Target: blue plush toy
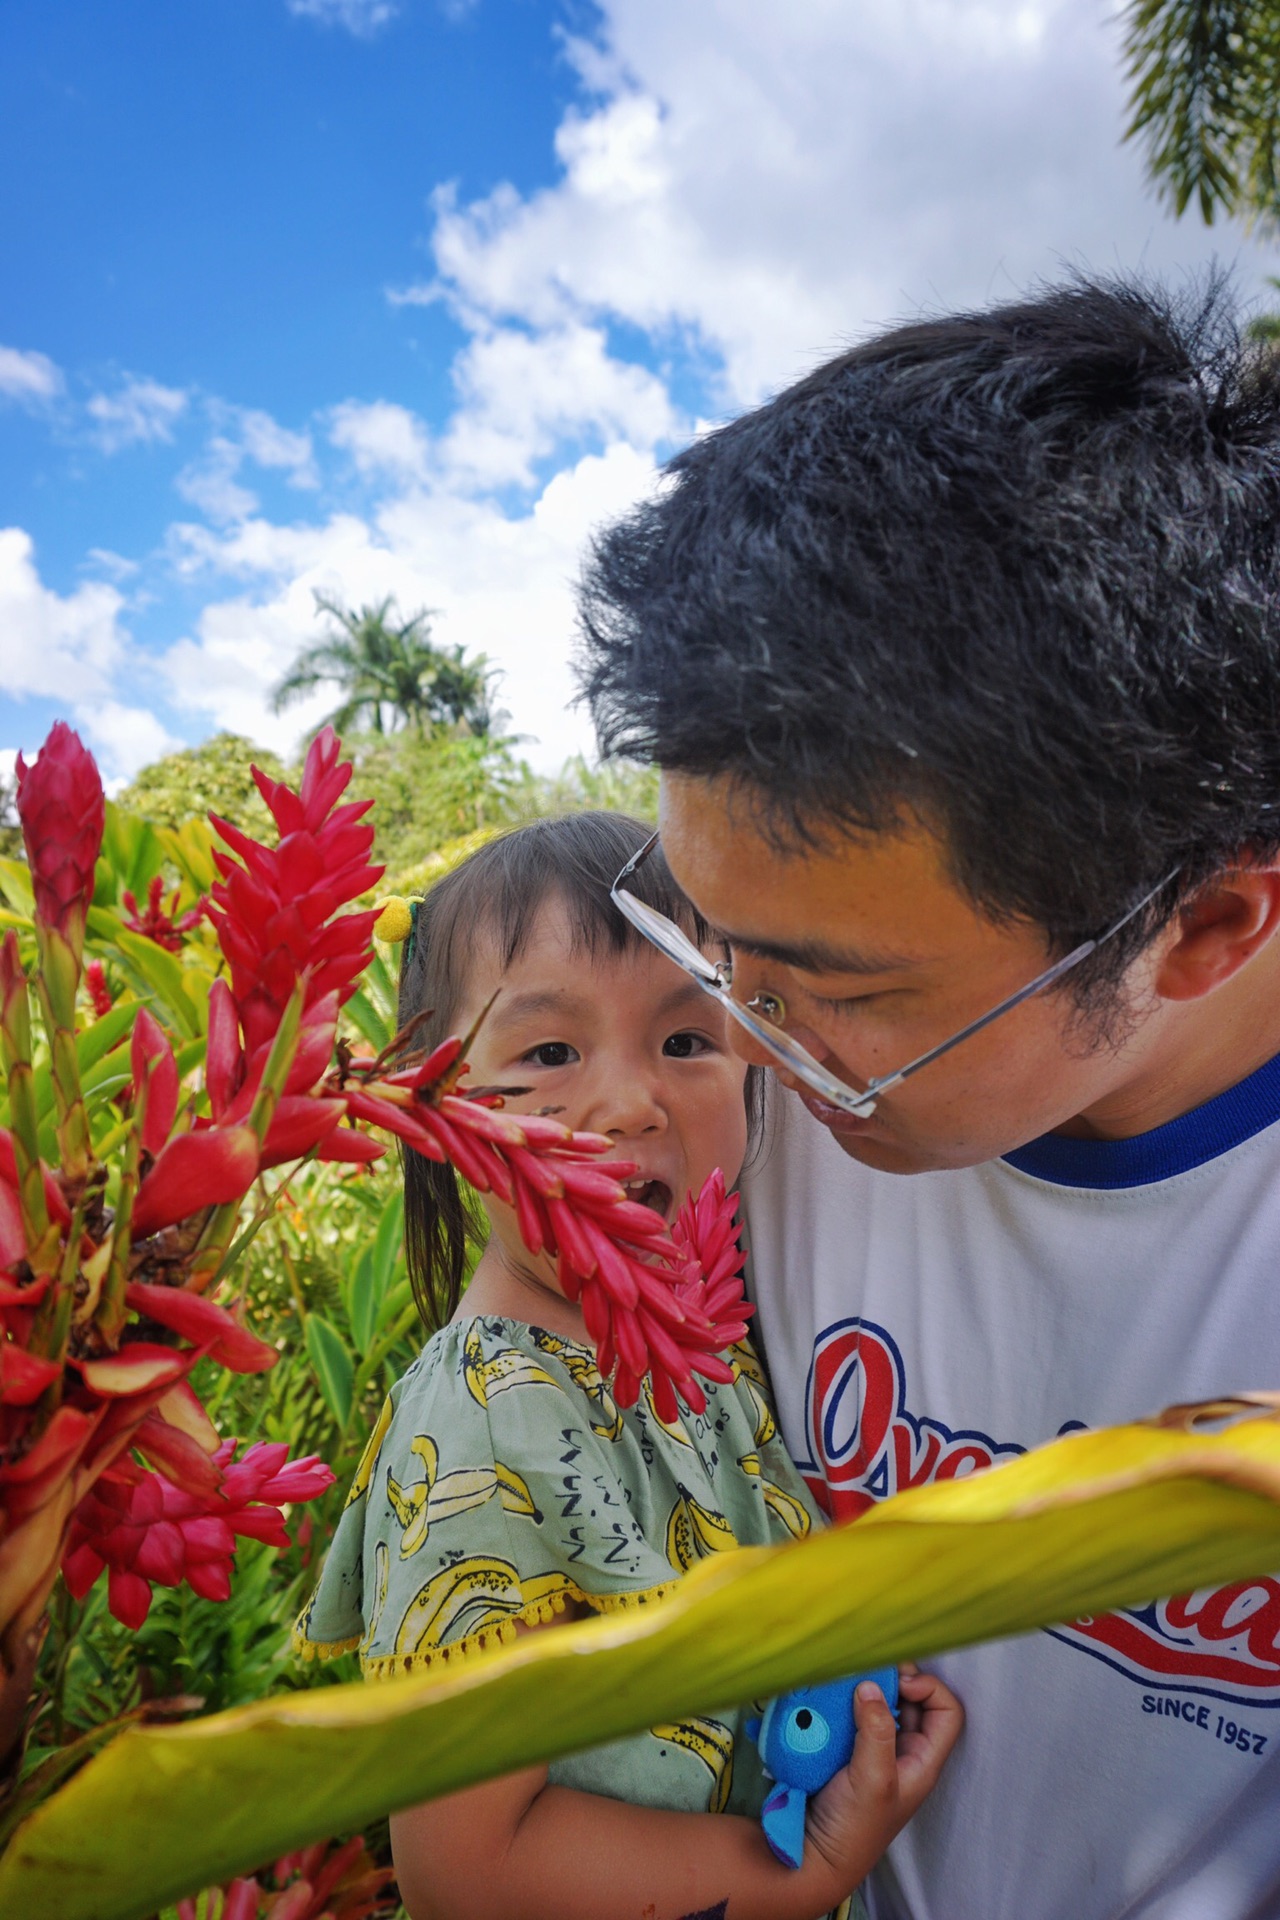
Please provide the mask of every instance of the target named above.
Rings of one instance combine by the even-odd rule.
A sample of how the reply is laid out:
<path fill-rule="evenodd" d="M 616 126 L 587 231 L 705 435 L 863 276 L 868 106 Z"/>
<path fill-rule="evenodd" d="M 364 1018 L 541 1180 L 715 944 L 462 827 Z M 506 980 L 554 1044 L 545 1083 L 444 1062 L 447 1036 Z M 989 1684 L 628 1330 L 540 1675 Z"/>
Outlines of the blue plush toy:
<path fill-rule="evenodd" d="M 865 1679 L 878 1684 L 896 1720 L 898 1704 L 898 1672 L 892 1667 L 847 1677 L 821 1686 L 801 1689 L 770 1701 L 761 1718 L 748 1720 L 746 1734 L 757 1742 L 765 1772 L 775 1781 L 762 1810 L 762 1825 L 770 1848 L 781 1861 L 796 1869 L 802 1864 L 807 1800 L 850 1762 L 855 1738 L 853 1703 L 855 1688 Z"/>

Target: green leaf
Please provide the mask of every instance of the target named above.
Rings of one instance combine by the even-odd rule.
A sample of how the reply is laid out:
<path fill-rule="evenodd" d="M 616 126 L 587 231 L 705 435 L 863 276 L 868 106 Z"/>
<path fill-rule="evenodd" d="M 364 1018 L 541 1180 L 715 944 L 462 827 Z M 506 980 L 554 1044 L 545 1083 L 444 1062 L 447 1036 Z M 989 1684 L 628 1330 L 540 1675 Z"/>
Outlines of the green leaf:
<path fill-rule="evenodd" d="M 0 859 L 0 890 L 13 909 L 27 919 L 32 916 L 34 909 L 34 890 L 30 872 L 24 861 Z"/>
<path fill-rule="evenodd" d="M 389 1198 L 383 1210 L 373 1243 L 364 1249 L 354 1269 L 350 1288 L 349 1316 L 356 1353 L 366 1355 L 372 1346 L 381 1326 L 388 1292 L 396 1270 L 404 1233 L 403 1194 L 397 1190 Z"/>
<path fill-rule="evenodd" d="M 380 1054 L 389 1045 L 395 1034 L 394 1021 L 389 1020 L 366 989 L 360 986 L 347 1002 L 343 1010 L 365 1040 Z"/>
<path fill-rule="evenodd" d="M 350 1417 L 354 1374 L 352 1358 L 340 1335 L 331 1323 L 315 1312 L 307 1316 L 304 1331 L 304 1340 L 325 1404 L 341 1428 L 345 1428 Z"/>
<path fill-rule="evenodd" d="M 337 1831 L 351 1831 L 383 1813 L 643 1728 L 862 1668 L 931 1656 L 945 1649 L 1262 1573 L 1280 1564 L 1280 1395 L 1266 1409 L 1212 1408 L 1224 1431 L 1203 1431 L 1197 1415 L 1068 1436 L 986 1473 L 912 1490 L 882 1503 L 856 1522 L 787 1546 L 718 1554 L 690 1572 L 667 1601 L 538 1634 L 440 1673 L 365 1686 L 316 1687 L 171 1728 L 137 1727 L 121 1735 L 23 1824 L 0 1863 L 0 1912 L 52 1920 L 137 1920 L 169 1901 Z"/>
<path fill-rule="evenodd" d="M 159 1001 L 170 1022 L 185 1038 L 194 1038 L 204 1032 L 207 1024 L 207 1003 L 189 985 L 186 972 L 177 957 L 146 937 L 124 927 L 113 913 L 100 908 L 91 908 L 87 918 L 88 935 L 116 957 L 142 998 Z"/>
<path fill-rule="evenodd" d="M 127 1002 L 116 1006 L 77 1036 L 76 1049 L 82 1089 L 87 1090 L 97 1084 L 91 1077 L 94 1070 L 131 1031 L 139 1008 L 136 1003 Z M 51 1066 L 46 1062 L 35 1070 L 34 1081 L 37 1112 L 42 1123 L 53 1113 L 54 1093 Z"/>
<path fill-rule="evenodd" d="M 119 892 L 129 889 L 140 902 L 150 882 L 164 868 L 165 850 L 155 830 L 147 820 L 123 812 L 109 800 L 105 810 L 105 822 L 100 861 L 105 861 L 115 877 Z"/>
<path fill-rule="evenodd" d="M 193 896 L 203 896 L 219 878 L 213 858 L 213 848 L 217 843 L 213 830 L 204 819 L 194 818 L 177 827 L 161 827 L 157 830 L 166 854 L 181 873 Z"/>

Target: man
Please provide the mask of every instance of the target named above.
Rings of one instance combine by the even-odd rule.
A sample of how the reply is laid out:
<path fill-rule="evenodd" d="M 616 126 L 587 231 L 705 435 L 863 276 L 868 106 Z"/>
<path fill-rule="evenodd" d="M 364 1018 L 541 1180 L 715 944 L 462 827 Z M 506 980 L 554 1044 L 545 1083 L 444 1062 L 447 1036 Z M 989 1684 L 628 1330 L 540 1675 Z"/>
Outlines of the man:
<path fill-rule="evenodd" d="M 1280 358 L 1240 347 L 1222 289 L 1180 309 L 1155 292 L 1079 280 L 1023 304 L 907 327 L 862 345 L 677 458 L 664 491 L 598 542 L 585 582 L 586 682 L 602 743 L 663 767 L 662 843 L 676 875 L 727 943 L 747 1057 L 774 1065 L 794 1096 L 774 1099 L 769 1147 L 747 1188 L 754 1288 L 788 1444 L 835 1516 L 923 1480 L 972 1471 L 1074 1427 L 1122 1420 L 1162 1405 L 1280 1381 Z M 938 1665 L 966 1702 L 968 1730 L 939 1790 L 893 1849 L 872 1893 L 878 1920 L 1200 1920 L 1280 1913 L 1280 1580 L 1193 1595 L 959 1655 Z"/>

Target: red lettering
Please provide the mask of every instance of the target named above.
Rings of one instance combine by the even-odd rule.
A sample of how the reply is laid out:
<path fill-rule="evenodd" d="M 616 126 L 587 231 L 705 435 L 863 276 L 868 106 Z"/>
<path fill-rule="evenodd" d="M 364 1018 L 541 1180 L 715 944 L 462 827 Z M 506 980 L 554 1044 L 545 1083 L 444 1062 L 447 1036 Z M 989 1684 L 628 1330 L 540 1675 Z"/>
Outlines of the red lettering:
<path fill-rule="evenodd" d="M 1250 1581 L 1233 1583 L 1203 1595 L 1179 1596 L 1167 1602 L 1163 1612 L 1172 1629 L 1195 1631 L 1206 1641 L 1219 1642 L 1244 1637 L 1251 1657 L 1261 1665 L 1280 1670 L 1280 1582 L 1269 1577 Z M 1243 1606 L 1239 1603 L 1256 1596 L 1253 1606 Z"/>
<path fill-rule="evenodd" d="M 811 1401 L 814 1455 L 832 1486 L 864 1480 L 884 1447 L 896 1405 L 897 1379 L 892 1359 L 881 1342 L 857 1327 L 845 1330 L 821 1346 L 815 1355 Z M 849 1452 L 840 1443 L 843 1425 Z"/>
<path fill-rule="evenodd" d="M 991 1466 L 993 1462 L 991 1450 L 975 1442 L 963 1442 L 948 1450 L 938 1465 L 934 1478 L 939 1481 L 959 1477 L 968 1472 Z"/>
<path fill-rule="evenodd" d="M 895 1475 L 894 1492 L 929 1482 L 941 1451 L 941 1437 L 931 1429 L 925 1429 L 922 1446 L 917 1454 L 914 1434 L 906 1421 L 899 1416 L 892 1423 L 892 1435 Z"/>

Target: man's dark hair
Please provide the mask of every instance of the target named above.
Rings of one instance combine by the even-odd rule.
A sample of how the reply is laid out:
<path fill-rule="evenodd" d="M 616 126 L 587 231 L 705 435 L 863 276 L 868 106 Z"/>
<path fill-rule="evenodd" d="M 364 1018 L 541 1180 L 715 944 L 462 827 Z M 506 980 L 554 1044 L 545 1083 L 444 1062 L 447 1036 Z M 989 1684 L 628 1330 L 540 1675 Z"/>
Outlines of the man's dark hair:
<path fill-rule="evenodd" d="M 1115 979 L 1188 889 L 1249 851 L 1265 858 L 1280 848 L 1280 355 L 1243 342 L 1222 281 L 1180 297 L 1135 284 L 1076 279 L 1035 299 L 902 327 L 845 353 L 759 409 L 698 441 L 670 463 L 666 488 L 597 541 L 583 584 L 584 679 L 603 749 L 651 758 L 667 769 L 741 782 L 778 845 L 820 841 L 832 830 L 882 832 L 915 815 L 939 830 L 954 879 L 993 919 L 1029 918 L 1060 952 L 1099 933 L 1174 868 L 1180 877 L 1081 978 L 1084 995 Z"/>

